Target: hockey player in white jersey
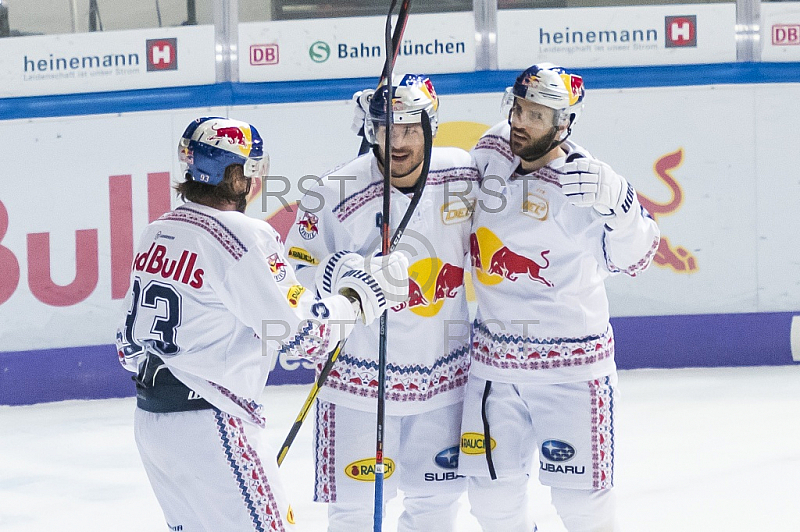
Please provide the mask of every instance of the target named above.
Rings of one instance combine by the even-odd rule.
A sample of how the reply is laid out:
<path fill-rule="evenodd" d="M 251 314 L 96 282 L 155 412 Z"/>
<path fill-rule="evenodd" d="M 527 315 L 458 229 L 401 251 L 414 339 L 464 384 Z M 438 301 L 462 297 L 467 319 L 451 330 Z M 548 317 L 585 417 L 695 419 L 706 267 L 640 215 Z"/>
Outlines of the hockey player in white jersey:
<path fill-rule="evenodd" d="M 388 317 L 384 444 L 384 501 L 394 497 L 398 488 L 405 493 L 404 510 L 399 520 L 398 531 L 454 531 L 458 501 L 465 488 L 465 480 L 456 474 L 463 393 L 468 374 L 468 318 L 463 272 L 468 260 L 470 221 L 478 175 L 468 152 L 455 148 L 433 148 L 429 171 L 420 202 L 399 243 L 396 251 L 409 257 L 409 302 L 391 307 Z M 373 521 L 375 436 L 379 333 L 378 322 L 370 326 L 356 326 L 321 390 L 316 405 L 316 475 L 315 500 L 329 503 L 329 532 L 371 531 Z M 327 264 L 332 253 L 346 250 L 367 258 L 380 249 L 379 217 L 382 209 L 382 170 L 385 114 L 384 105 L 390 89 L 384 86 L 370 98 L 366 123 L 357 116 L 356 127 L 362 124 L 373 151 L 357 158 L 328 174 L 303 198 L 296 221 L 287 238 L 288 255 L 300 279 L 309 284 Z M 429 78 L 410 74 L 394 77 L 393 88 L 391 227 L 394 231 L 410 203 L 413 187 L 420 184 L 424 152 L 424 136 L 420 122 L 422 109 L 428 113 L 434 135 L 438 124 L 438 98 Z M 374 91 L 360 93 L 362 106 Z M 316 285 L 322 296 L 328 291 L 323 285 Z"/>
<path fill-rule="evenodd" d="M 659 229 L 641 205 L 630 182 L 567 138 L 585 103 L 582 77 L 551 64 L 540 64 L 523 71 L 504 95 L 509 118 L 486 132 L 472 151 L 484 181 L 472 225 L 471 244 L 472 270 L 478 308 L 472 331 L 472 366 L 465 399 L 459 472 L 469 477 L 468 490 L 471 509 L 486 532 L 530 532 L 534 527 L 527 513 L 526 489 L 531 468 L 536 467 L 541 482 L 551 487 L 552 501 L 569 532 L 610 532 L 615 530 L 614 480 L 616 373 L 613 338 L 604 281 L 610 274 L 623 273 L 634 277 L 648 267 L 659 244 Z M 539 464 L 532 462 L 538 449 Z"/>
<path fill-rule="evenodd" d="M 406 298 L 397 280 L 407 280 L 407 260 L 398 254 L 370 262 L 371 275 L 359 269 L 338 268 L 331 276 L 332 291 L 320 300 L 296 280 L 276 231 L 266 223 L 243 214 L 252 179 L 265 179 L 269 163 L 260 135 L 253 126 L 236 120 L 213 117 L 195 119 L 178 142 L 185 179 L 175 187 L 186 203 L 151 223 L 142 235 L 135 255 L 125 317 L 117 333 L 118 356 L 124 368 L 136 373 L 137 403 L 134 426 L 136 442 L 146 471 L 170 530 L 205 531 L 287 530 L 295 521 L 279 481 L 275 453 L 264 440 L 265 413 L 259 399 L 276 356 L 287 351 L 310 359 L 321 357 L 350 332 L 360 315 L 368 324 L 388 306 Z"/>

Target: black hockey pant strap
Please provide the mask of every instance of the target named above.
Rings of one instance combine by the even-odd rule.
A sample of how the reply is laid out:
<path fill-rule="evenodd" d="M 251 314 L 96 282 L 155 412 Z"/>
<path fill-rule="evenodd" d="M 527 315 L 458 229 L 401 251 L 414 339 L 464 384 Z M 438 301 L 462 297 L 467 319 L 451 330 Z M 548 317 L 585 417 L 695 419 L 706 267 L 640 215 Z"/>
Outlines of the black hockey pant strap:
<path fill-rule="evenodd" d="M 497 477 L 495 470 L 492 457 L 492 451 L 490 431 L 486 408 L 487 401 L 491 388 L 491 381 L 487 380 L 485 386 L 482 398 L 481 412 L 483 425 L 484 437 L 484 446 L 486 459 L 491 479 L 496 481 Z"/>
<path fill-rule="evenodd" d="M 136 384 L 137 406 L 143 410 L 155 413 L 169 413 L 211 409 L 213 406 L 176 378 L 164 364 L 163 360 L 152 353 L 148 355 L 148 359 L 142 366 L 137 376 L 132 378 Z"/>

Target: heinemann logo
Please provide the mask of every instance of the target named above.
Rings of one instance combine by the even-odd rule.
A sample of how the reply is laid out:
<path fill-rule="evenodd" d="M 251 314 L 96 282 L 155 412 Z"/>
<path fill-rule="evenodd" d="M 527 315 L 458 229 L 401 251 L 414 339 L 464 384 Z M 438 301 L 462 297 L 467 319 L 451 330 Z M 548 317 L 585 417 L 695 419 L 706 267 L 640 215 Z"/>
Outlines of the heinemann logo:
<path fill-rule="evenodd" d="M 648 29 L 605 29 L 579 30 L 572 30 L 567 26 L 563 30 L 553 31 L 547 31 L 540 27 L 539 44 L 543 45 L 556 44 L 611 43 L 652 42 L 658 42 L 658 30 L 652 28 Z"/>
<path fill-rule="evenodd" d="M 56 57 L 53 53 L 46 57 L 30 57 L 25 55 L 23 61 L 23 72 L 28 73 L 59 72 L 68 73 L 113 68 L 122 68 L 140 65 L 140 58 L 138 53 L 123 54 L 89 55 L 65 57 Z"/>

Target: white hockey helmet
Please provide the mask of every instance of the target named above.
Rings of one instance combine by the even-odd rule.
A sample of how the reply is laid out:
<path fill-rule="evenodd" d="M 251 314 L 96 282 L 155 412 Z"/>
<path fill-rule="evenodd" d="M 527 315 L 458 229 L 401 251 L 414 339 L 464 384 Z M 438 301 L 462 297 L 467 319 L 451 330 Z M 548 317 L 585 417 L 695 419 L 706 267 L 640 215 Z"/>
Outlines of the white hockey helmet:
<path fill-rule="evenodd" d="M 435 136 L 438 128 L 438 111 L 439 101 L 435 90 L 430 80 L 427 76 L 415 74 L 406 74 L 394 77 L 392 85 L 392 115 L 394 124 L 415 124 L 420 123 L 422 111 L 427 112 L 430 122 L 432 135 Z M 371 99 L 365 125 L 365 137 L 370 144 L 377 144 L 376 131 L 381 124 L 385 123 L 385 103 L 389 90 L 387 86 L 382 86 L 376 90 Z"/>
<path fill-rule="evenodd" d="M 521 98 L 525 100 L 546 106 L 555 110 L 555 126 L 567 125 L 567 132 L 578 119 L 582 111 L 585 92 L 582 77 L 568 72 L 563 68 L 550 63 L 542 63 L 531 66 L 518 76 L 513 86 L 507 88 L 503 100 L 503 109 L 507 114 L 513 104 L 514 98 Z"/>

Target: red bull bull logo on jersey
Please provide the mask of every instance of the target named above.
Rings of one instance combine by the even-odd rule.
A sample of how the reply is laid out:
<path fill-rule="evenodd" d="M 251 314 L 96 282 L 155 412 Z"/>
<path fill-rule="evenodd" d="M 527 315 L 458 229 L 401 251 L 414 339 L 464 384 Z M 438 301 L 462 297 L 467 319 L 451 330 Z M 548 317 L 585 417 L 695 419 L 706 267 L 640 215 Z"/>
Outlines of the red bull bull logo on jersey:
<path fill-rule="evenodd" d="M 544 278 L 540 273 L 541 270 L 549 267 L 549 261 L 546 257 L 550 250 L 545 250 L 541 252 L 541 257 L 546 263 L 540 264 L 529 258 L 511 251 L 508 247 L 504 246 L 492 255 L 491 261 L 488 274 L 501 275 L 511 281 L 516 281 L 519 275 L 526 275 L 530 280 L 537 281 L 549 287 L 553 286 L 551 282 Z"/>
<path fill-rule="evenodd" d="M 459 287 L 464 284 L 464 272 L 463 268 L 447 263 L 445 263 L 437 275 L 434 291 L 433 303 L 435 303 L 440 300 L 448 298 L 454 298 Z"/>
<path fill-rule="evenodd" d="M 513 282 L 523 279 L 538 282 L 548 287 L 553 287 L 553 283 L 545 277 L 543 271 L 550 267 L 550 262 L 547 256 L 551 250 L 542 250 L 536 260 L 515 252 L 508 247 L 493 233 L 485 227 L 480 227 L 470 237 L 470 247 L 471 263 L 479 281 L 487 285 L 497 284 L 506 279 Z"/>
<path fill-rule="evenodd" d="M 416 262 L 409 267 L 409 300 L 392 308 L 396 312 L 407 308 L 418 315 L 428 317 L 435 316 L 440 310 L 446 299 L 457 297 L 459 290 L 464 284 L 464 269 L 449 263 L 445 263 L 437 258 L 427 258 Z"/>
<path fill-rule="evenodd" d="M 419 284 L 413 279 L 409 278 L 409 300 L 401 306 L 398 310 L 407 307 L 411 308 L 421 306 L 426 306 L 430 303 L 425 297 Z"/>

